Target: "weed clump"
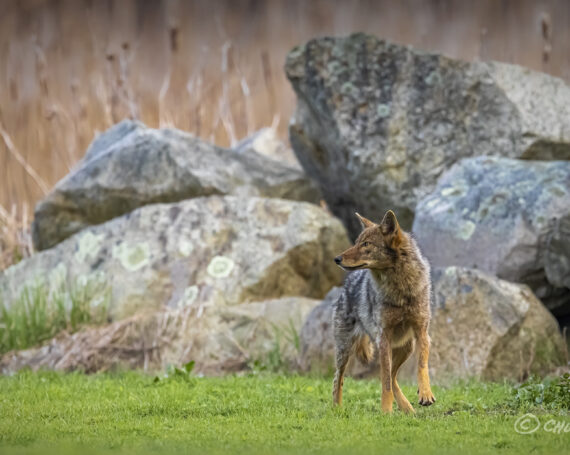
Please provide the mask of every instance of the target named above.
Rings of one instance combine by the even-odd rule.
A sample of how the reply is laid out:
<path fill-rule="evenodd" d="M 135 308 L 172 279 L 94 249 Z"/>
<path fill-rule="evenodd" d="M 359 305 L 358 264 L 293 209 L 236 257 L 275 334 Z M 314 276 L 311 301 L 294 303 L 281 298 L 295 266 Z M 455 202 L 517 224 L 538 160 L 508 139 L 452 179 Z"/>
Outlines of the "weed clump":
<path fill-rule="evenodd" d="M 99 324 L 107 321 L 110 294 L 108 288 L 99 283 L 88 282 L 86 283 L 75 283 L 70 286 L 63 285 L 54 291 L 50 291 L 45 284 L 38 283 L 24 288 L 18 298 L 13 301 L 9 305 L 0 297 L 0 354 L 13 350 L 24 349 L 41 343 L 52 338 L 62 332 L 74 333 L 81 327 L 88 324 Z"/>
<path fill-rule="evenodd" d="M 540 406 L 549 410 L 570 410 L 570 373 L 565 373 L 557 377 L 543 379 L 533 376 L 513 389 L 514 398 L 513 401 L 518 408 L 528 408 L 536 406 Z"/>

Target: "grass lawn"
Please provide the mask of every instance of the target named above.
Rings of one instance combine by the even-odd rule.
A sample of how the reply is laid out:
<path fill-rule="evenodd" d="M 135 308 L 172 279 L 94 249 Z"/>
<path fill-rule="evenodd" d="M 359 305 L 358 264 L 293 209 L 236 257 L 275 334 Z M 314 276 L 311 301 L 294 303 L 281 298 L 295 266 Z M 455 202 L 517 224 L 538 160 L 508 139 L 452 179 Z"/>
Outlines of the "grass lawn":
<path fill-rule="evenodd" d="M 380 390 L 378 381 L 346 380 L 343 408 L 331 408 L 331 379 L 267 374 L 218 378 L 173 377 L 154 382 L 152 377 L 134 373 L 88 376 L 80 374 L 33 373 L 25 372 L 12 377 L 0 377 L 0 453 L 46 453 L 76 452 L 89 453 L 107 452 L 134 453 L 210 452 L 271 453 L 398 453 L 403 452 L 454 453 L 567 453 L 570 443 L 570 414 L 567 407 L 537 405 L 534 398 L 514 400 L 515 391 L 511 385 L 474 382 L 463 383 L 447 388 L 434 386 L 437 403 L 429 408 L 420 408 L 415 416 L 404 416 L 396 410 L 390 417 L 380 414 Z M 532 434 L 518 434 L 514 428 L 516 419 L 527 412 L 535 413 L 542 427 Z M 566 425 L 568 431 L 546 431 L 543 427 L 551 418 Z M 408 384 L 403 391 L 415 403 L 416 387 Z"/>

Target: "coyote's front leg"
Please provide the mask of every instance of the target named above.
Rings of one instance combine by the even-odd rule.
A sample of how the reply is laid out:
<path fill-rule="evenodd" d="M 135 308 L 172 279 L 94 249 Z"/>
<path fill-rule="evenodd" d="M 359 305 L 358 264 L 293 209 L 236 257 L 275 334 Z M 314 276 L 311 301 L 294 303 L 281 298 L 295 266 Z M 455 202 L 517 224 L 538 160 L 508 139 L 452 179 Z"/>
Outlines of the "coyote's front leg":
<path fill-rule="evenodd" d="M 392 376 L 391 372 L 392 366 L 392 353 L 390 335 L 384 331 L 381 336 L 379 349 L 380 353 L 381 383 L 382 388 L 381 401 L 381 408 L 383 413 L 392 413 L 392 410 L 394 398 L 392 383 Z"/>
<path fill-rule="evenodd" d="M 427 330 L 427 324 L 421 326 L 414 332 L 417 339 L 418 353 L 418 367 L 417 374 L 418 384 L 419 404 L 423 406 L 429 406 L 435 402 L 436 400 L 431 390 L 429 377 L 428 364 L 430 339 Z"/>

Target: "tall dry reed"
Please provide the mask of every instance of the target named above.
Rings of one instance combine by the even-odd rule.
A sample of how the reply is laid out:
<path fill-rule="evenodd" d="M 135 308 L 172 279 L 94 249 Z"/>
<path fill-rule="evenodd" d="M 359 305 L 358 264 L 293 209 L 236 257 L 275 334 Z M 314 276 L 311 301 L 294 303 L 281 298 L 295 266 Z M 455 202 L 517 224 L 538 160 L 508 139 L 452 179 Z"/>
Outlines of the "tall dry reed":
<path fill-rule="evenodd" d="M 0 20 L 0 183 L 0 269 L 31 252 L 27 228 L 35 203 L 80 159 L 94 135 L 124 118 L 136 118 L 153 127 L 174 126 L 223 146 L 231 145 L 261 127 L 273 126 L 281 138 L 287 141 L 287 124 L 296 100 L 282 69 L 286 53 L 294 46 L 315 36 L 363 31 L 398 42 L 467 59 L 496 59 L 520 64 L 570 79 L 570 1 L 560 0 L 502 2 L 496 1 L 410 1 L 271 0 L 165 1 L 119 0 L 106 2 L 85 0 L 4 0 Z"/>

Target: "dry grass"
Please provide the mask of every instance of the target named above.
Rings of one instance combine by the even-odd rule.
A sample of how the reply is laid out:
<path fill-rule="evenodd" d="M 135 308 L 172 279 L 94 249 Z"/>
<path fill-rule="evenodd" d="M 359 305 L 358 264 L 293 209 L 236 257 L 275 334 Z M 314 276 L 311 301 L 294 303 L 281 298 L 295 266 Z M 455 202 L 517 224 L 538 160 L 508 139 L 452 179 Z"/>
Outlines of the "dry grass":
<path fill-rule="evenodd" d="M 23 258 L 28 257 L 33 253 L 33 247 L 30 233 L 27 203 L 24 202 L 19 213 L 17 204 L 12 204 L 10 211 L 7 211 L 4 207 L 0 205 L 0 271 L 17 262 Z"/>
<path fill-rule="evenodd" d="M 4 0 L 0 22 L 0 206 L 11 208 L 0 212 L 0 270 L 16 258 L 30 253 L 29 234 L 21 230 L 27 226 L 34 205 L 52 185 L 72 168 L 96 133 L 125 117 L 138 118 L 150 126 L 175 126 L 221 145 L 231 145 L 261 127 L 272 125 L 280 138 L 286 139 L 287 124 L 296 101 L 282 69 L 286 53 L 295 45 L 317 35 L 365 31 L 395 41 L 468 59 L 493 59 L 517 63 L 570 79 L 570 3 L 565 0 L 531 1 L 375 1 L 294 0 L 246 1 L 171 1 Z"/>

